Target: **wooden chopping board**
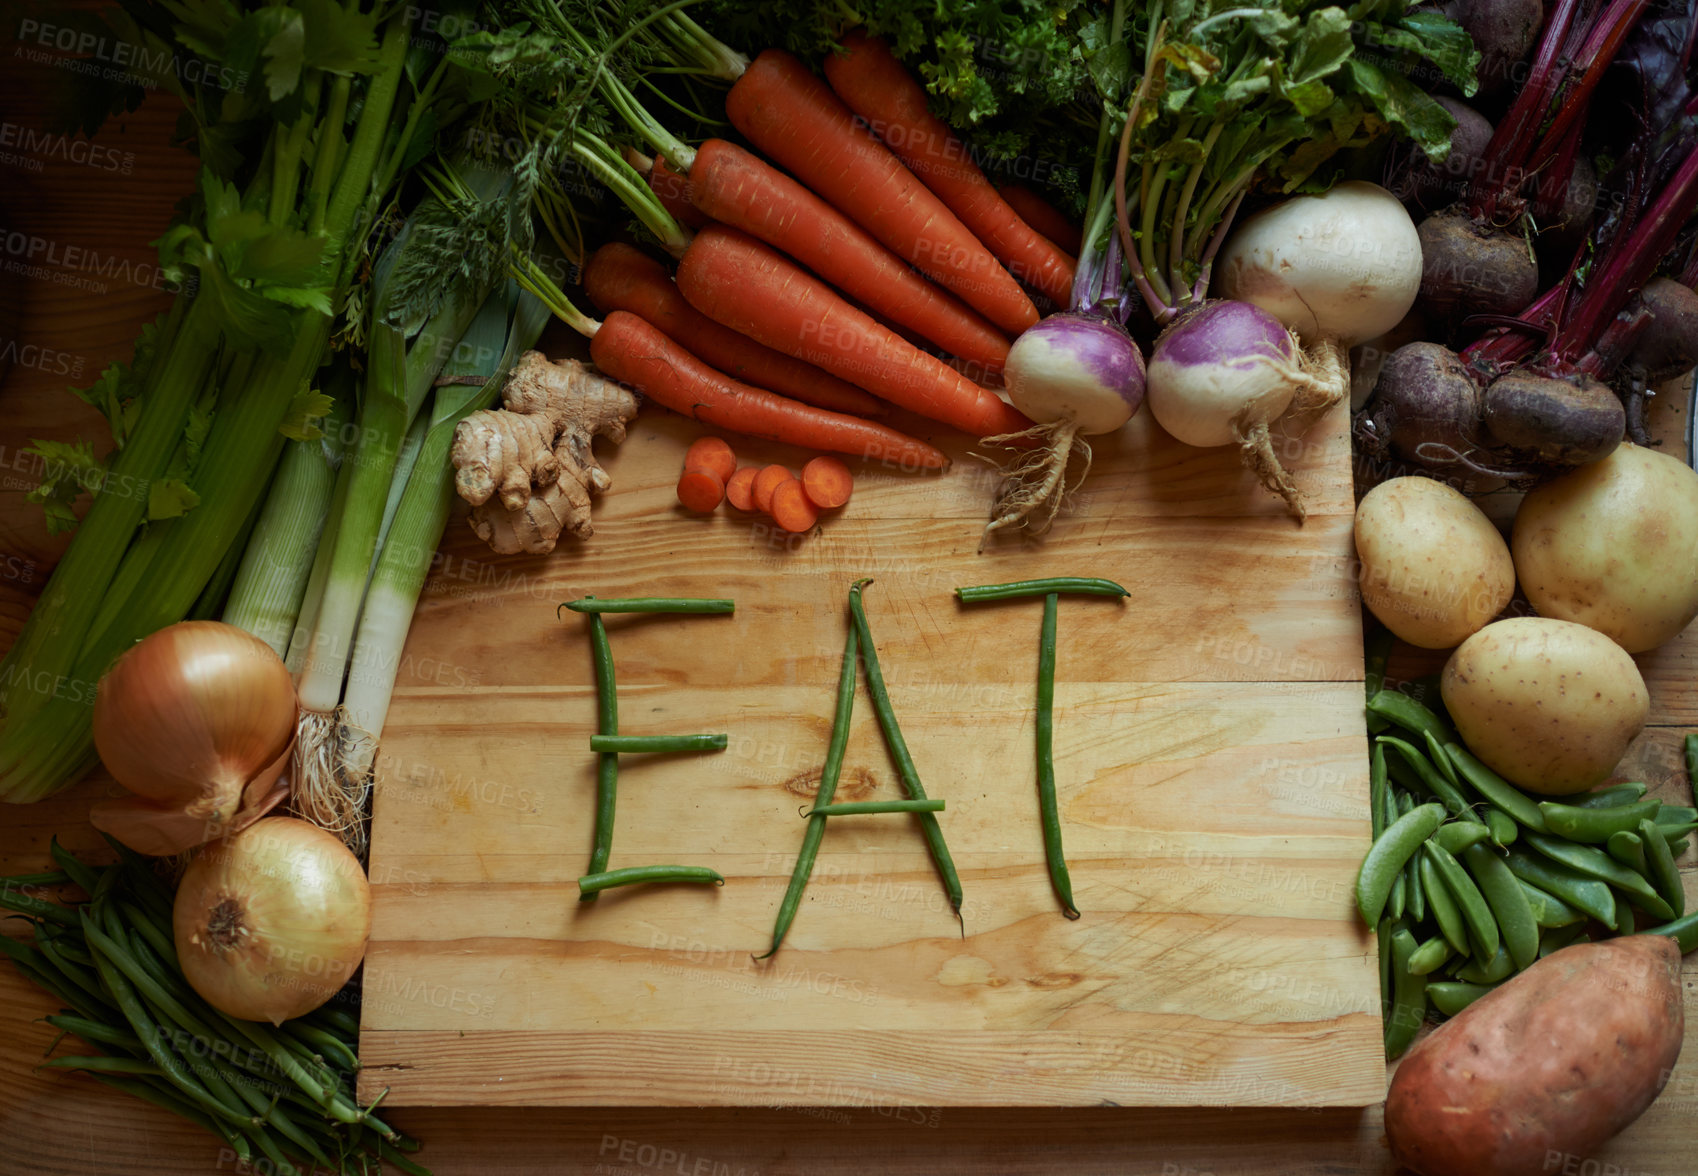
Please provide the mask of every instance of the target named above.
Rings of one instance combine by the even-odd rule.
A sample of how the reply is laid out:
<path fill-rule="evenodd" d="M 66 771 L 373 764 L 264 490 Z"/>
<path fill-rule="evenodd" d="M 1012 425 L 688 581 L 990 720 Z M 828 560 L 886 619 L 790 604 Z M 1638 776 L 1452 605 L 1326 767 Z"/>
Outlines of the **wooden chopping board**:
<path fill-rule="evenodd" d="M 1280 446 L 1313 508 L 1300 528 L 1227 452 L 1181 447 L 1142 414 L 1117 437 L 1097 439 L 1095 465 L 1069 513 L 1042 540 L 1007 539 L 975 554 L 994 476 L 959 443 L 946 476 L 860 471 L 853 501 L 807 538 L 789 538 L 727 507 L 708 519 L 682 514 L 671 489 L 695 424 L 646 407 L 624 445 L 604 457 L 614 488 L 596 504 L 594 537 L 542 557 L 494 557 L 455 515 L 413 622 L 379 759 L 371 863 L 376 919 L 365 963 L 361 1095 L 394 1104 L 858 1106 L 918 1122 L 936 1105 L 1371 1105 L 1384 1097 L 1376 950 L 1353 912 L 1352 879 L 1369 839 L 1360 624 L 1352 571 L 1349 447 L 1342 410 Z M 926 788 L 949 805 L 939 818 L 964 884 L 963 925 L 952 916 L 912 816 L 832 819 L 799 914 L 779 954 L 763 962 L 826 747 L 852 579 L 872 575 L 866 607 L 896 709 Z M 736 616 L 612 618 L 623 734 L 726 732 L 730 747 L 718 754 L 623 758 L 612 865 L 712 865 L 726 886 L 634 888 L 578 903 L 593 830 L 595 702 L 585 619 L 555 607 L 583 594 L 731 596 Z M 1060 610 L 1055 760 L 1066 848 L 1082 919 L 1065 920 L 1048 885 L 1037 812 L 1033 718 L 1040 601 L 961 607 L 953 587 L 1057 574 L 1109 576 L 1131 589 L 1130 600 L 1064 599 Z M 838 800 L 902 796 L 862 684 Z M 799 464 L 806 453 L 731 437 L 742 462 Z"/>

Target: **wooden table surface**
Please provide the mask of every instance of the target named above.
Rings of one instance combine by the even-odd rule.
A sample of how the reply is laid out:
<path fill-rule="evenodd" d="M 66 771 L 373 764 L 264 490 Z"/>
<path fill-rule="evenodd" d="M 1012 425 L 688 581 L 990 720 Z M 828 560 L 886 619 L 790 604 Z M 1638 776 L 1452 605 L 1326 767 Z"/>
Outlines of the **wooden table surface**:
<path fill-rule="evenodd" d="M 1390 1173 L 1379 1109 L 1302 1111 L 1129 1109 L 1015 1110 L 953 1107 L 923 1114 L 913 1106 L 869 1100 L 865 1106 L 747 1110 L 603 1109 L 401 1110 L 393 1120 L 427 1142 L 421 1159 L 443 1175 L 580 1172 L 664 1176 L 827 1176 L 834 1173 L 1107 1173 L 1165 1175 Z M 192 161 L 167 145 L 177 114 L 169 98 L 156 97 L 101 132 L 97 153 L 42 134 L 45 95 L 71 76 L 57 50 L 38 48 L 39 61 L 9 51 L 0 78 L 0 559 L 0 648 L 10 644 L 66 541 L 48 536 L 25 492 L 39 480 L 39 466 L 20 451 L 32 438 L 104 437 L 101 419 L 62 389 L 87 384 L 106 364 L 127 357 L 139 324 L 168 305 L 148 244 L 166 224 L 172 203 L 191 188 Z M 50 1002 L 8 968 L 0 968 L 0 1173 L 9 1175 L 237 1172 L 237 1163 L 219 1144 L 166 1113 L 77 1076 L 34 1070 L 53 1033 L 35 1018 L 52 1011 Z M 1698 1132 L 1698 1023 L 1689 1018 L 1686 1055 L 1662 1097 L 1645 1116 L 1583 1166 L 1552 1171 L 1668 1176 L 1693 1171 Z M 1698 724 L 1698 638 L 1690 634 L 1645 664 L 1655 702 L 1653 724 L 1628 757 L 1674 788 L 1673 748 L 1680 732 Z M 50 835 L 81 851 L 99 844 L 84 820 L 89 803 L 112 785 L 92 778 L 43 803 L 0 809 L 0 873 L 42 869 Z M 1698 962 L 1688 962 L 1685 989 L 1698 992 Z"/>

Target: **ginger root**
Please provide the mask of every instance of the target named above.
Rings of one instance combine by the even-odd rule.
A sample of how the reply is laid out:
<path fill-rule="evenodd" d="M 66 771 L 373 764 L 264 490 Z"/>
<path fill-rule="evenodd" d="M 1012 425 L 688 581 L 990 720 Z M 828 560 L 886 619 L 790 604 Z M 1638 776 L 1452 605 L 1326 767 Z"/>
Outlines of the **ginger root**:
<path fill-rule="evenodd" d="M 618 445 L 626 437 L 625 425 L 639 410 L 636 395 L 576 360 L 553 362 L 537 351 L 527 351 L 511 371 L 503 391 L 504 409 L 475 411 L 457 425 L 451 454 L 457 494 L 474 506 L 469 519 L 476 534 L 500 554 L 548 553 L 564 532 L 584 539 L 592 534 L 590 494 L 606 491 L 611 481 L 593 456 L 592 439 L 602 435 Z"/>

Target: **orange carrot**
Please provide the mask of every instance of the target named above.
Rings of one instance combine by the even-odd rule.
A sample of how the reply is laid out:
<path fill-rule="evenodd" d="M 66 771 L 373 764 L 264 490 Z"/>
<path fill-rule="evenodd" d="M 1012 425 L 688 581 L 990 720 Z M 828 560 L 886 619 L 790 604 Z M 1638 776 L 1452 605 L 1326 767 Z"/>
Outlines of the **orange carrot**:
<path fill-rule="evenodd" d="M 692 304 L 716 320 L 780 350 L 833 372 L 903 407 L 978 437 L 1030 429 L 1031 422 L 988 390 L 977 385 L 932 356 L 920 351 L 848 304 L 827 285 L 758 241 L 722 225 L 710 225 L 697 234 L 682 260 L 677 277 L 680 290 Z"/>
<path fill-rule="evenodd" d="M 1061 212 L 1039 195 L 1024 187 L 1012 185 L 997 189 L 1005 202 L 1029 225 L 1067 253 L 1076 256 L 1082 246 L 1082 229 L 1074 224 Z"/>
<path fill-rule="evenodd" d="M 746 466 L 737 470 L 726 484 L 726 498 L 736 510 L 747 512 L 756 509 L 753 497 L 753 483 L 759 472 L 758 467 Z"/>
<path fill-rule="evenodd" d="M 708 218 L 691 203 L 687 179 L 670 168 L 663 156 L 656 155 L 646 177 L 649 187 L 669 214 L 681 224 L 691 229 L 698 229 L 706 223 Z"/>
<path fill-rule="evenodd" d="M 1000 370 L 1006 361 L 1010 341 L 994 326 L 946 291 L 927 281 L 855 223 L 800 184 L 744 149 L 722 140 L 711 139 L 701 145 L 691 171 L 691 195 L 698 209 L 783 251 L 857 301 L 956 356 L 992 370 Z"/>
<path fill-rule="evenodd" d="M 815 449 L 856 455 L 918 469 L 947 468 L 949 458 L 935 448 L 874 422 L 809 406 L 733 380 L 705 364 L 645 320 L 629 312 L 615 311 L 607 316 L 591 339 L 591 357 L 604 374 L 633 386 L 659 404 L 714 427 Z"/>
<path fill-rule="evenodd" d="M 687 449 L 683 465 L 684 470 L 701 469 L 711 471 L 724 483 L 730 480 L 737 468 L 735 455 L 728 443 L 719 437 L 706 436 L 696 440 Z"/>
<path fill-rule="evenodd" d="M 794 533 L 800 533 L 810 530 L 818 521 L 819 513 L 817 508 L 804 491 L 804 484 L 792 478 L 779 484 L 773 492 L 769 512 L 775 523 L 783 530 Z"/>
<path fill-rule="evenodd" d="M 696 513 L 711 513 L 724 497 L 724 484 L 714 471 L 706 468 L 687 468 L 682 474 L 677 485 L 677 498 L 686 509 Z"/>
<path fill-rule="evenodd" d="M 757 508 L 764 512 L 770 512 L 773 492 L 780 484 L 795 479 L 790 471 L 782 465 L 772 464 L 759 470 L 752 484 L 752 497 Z"/>
<path fill-rule="evenodd" d="M 614 242 L 603 246 L 590 258 L 582 280 L 593 302 L 605 312 L 624 309 L 643 318 L 712 367 L 746 383 L 820 407 L 856 415 L 877 416 L 887 412 L 886 404 L 851 384 L 788 355 L 784 355 L 714 321 L 689 305 L 674 285 L 662 263 L 631 245 Z"/>
<path fill-rule="evenodd" d="M 825 509 L 841 507 L 849 501 L 852 490 L 852 475 L 847 466 L 837 458 L 829 456 L 821 456 L 812 459 L 803 466 L 801 480 L 808 498 L 818 507 Z"/>
<path fill-rule="evenodd" d="M 946 206 L 976 238 L 1022 282 L 1042 292 L 1063 309 L 1070 305 L 1074 261 L 1020 218 L 988 182 L 966 148 L 945 123 L 930 112 L 925 91 L 882 40 L 851 31 L 840 39 L 847 53 L 827 55 L 823 69 L 833 90 Z"/>
<path fill-rule="evenodd" d="M 1019 333 L 1037 321 L 1038 311 L 1013 279 L 943 203 L 908 171 L 801 61 L 781 50 L 767 49 L 752 62 L 726 96 L 727 115 L 741 133 L 813 191 L 823 196 L 908 262 L 948 288 L 1006 332 Z"/>

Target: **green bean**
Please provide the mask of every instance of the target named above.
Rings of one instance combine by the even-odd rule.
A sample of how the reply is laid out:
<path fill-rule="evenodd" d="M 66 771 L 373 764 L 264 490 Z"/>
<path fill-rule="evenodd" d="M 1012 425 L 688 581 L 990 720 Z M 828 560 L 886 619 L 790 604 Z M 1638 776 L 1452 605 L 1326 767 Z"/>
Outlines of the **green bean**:
<path fill-rule="evenodd" d="M 1385 817 L 1385 804 L 1389 781 L 1384 747 L 1376 739 L 1371 750 L 1369 802 L 1372 838 L 1377 839 L 1383 832 L 1387 824 Z"/>
<path fill-rule="evenodd" d="M 82 995 L 69 988 L 63 978 L 48 965 L 41 962 L 39 951 L 6 935 L 0 935 L 0 954 L 8 955 L 16 969 L 35 984 L 65 1005 L 91 1017 L 99 1016 L 99 1010 L 88 1007 Z"/>
<path fill-rule="evenodd" d="M 1484 845 L 1474 845 L 1465 852 L 1463 860 L 1487 901 L 1500 932 L 1502 943 L 1518 971 L 1529 967 L 1537 958 L 1539 931 L 1529 900 L 1503 860 Z"/>
<path fill-rule="evenodd" d="M 827 818 L 817 813 L 818 806 L 831 804 L 835 795 L 852 720 L 858 656 L 858 632 L 851 623 L 848 628 L 834 709 L 833 724 L 816 797 L 816 814 L 810 817 L 801 848 L 776 920 L 772 945 L 759 959 L 768 958 L 777 951 L 795 916 L 806 884 L 811 874 L 824 833 Z"/>
<path fill-rule="evenodd" d="M 945 801 L 940 798 L 928 798 L 921 800 L 908 799 L 839 803 L 816 807 L 802 815 L 828 817 L 839 816 L 937 812 L 945 811 Z"/>
<path fill-rule="evenodd" d="M 71 883 L 71 878 L 62 870 L 12 875 L 0 875 L 0 889 L 28 889 L 54 887 Z"/>
<path fill-rule="evenodd" d="M 1061 903 L 1064 916 L 1070 919 L 1079 919 L 1080 913 L 1073 897 L 1070 875 L 1064 854 L 1055 778 L 1053 750 L 1054 724 L 1053 708 L 1056 664 L 1058 596 L 1056 590 L 1045 594 L 1040 643 L 1035 723 L 1039 808 L 1046 860 L 1053 888 Z"/>
<path fill-rule="evenodd" d="M 723 886 L 724 877 L 710 868 L 670 865 L 631 867 L 585 875 L 577 879 L 581 894 L 589 894 L 627 885 L 657 883 L 710 883 Z"/>
<path fill-rule="evenodd" d="M 1501 848 L 1505 848 L 1516 841 L 1519 835 L 1519 825 L 1511 816 L 1496 807 L 1489 807 L 1484 815 L 1493 843 Z"/>
<path fill-rule="evenodd" d="M 872 580 L 864 579 L 853 583 L 849 593 L 850 610 L 858 635 L 862 664 L 865 669 L 868 689 L 887 747 L 907 791 L 912 799 L 926 799 L 926 794 L 896 719 L 884 681 L 862 602 L 863 587 Z M 919 819 L 933 862 L 943 881 L 951 907 L 959 919 L 962 896 L 961 883 L 935 815 L 923 813 Z"/>
<path fill-rule="evenodd" d="M 1584 925 L 1576 925 L 1566 928 L 1549 930 L 1541 935 L 1538 955 L 1541 959 L 1565 947 L 1570 946 L 1578 942 L 1589 941 L 1589 936 Z"/>
<path fill-rule="evenodd" d="M 356 1053 L 350 1046 L 329 1032 L 296 1018 L 285 1022 L 280 1028 L 283 1032 L 291 1034 L 304 1043 L 312 1047 L 325 1058 L 346 1071 L 355 1072 L 360 1069 L 360 1063 Z"/>
<path fill-rule="evenodd" d="M 1411 972 L 1420 975 L 1426 975 L 1436 970 L 1452 956 L 1453 950 L 1451 946 L 1441 935 L 1429 939 L 1420 945 L 1410 957 L 1409 965 Z"/>
<path fill-rule="evenodd" d="M 1672 921 L 1643 930 L 1640 934 L 1663 935 L 1675 938 L 1682 955 L 1698 949 L 1698 910 Z"/>
<path fill-rule="evenodd" d="M 1516 881 L 1527 897 L 1537 923 L 1539 927 L 1548 929 L 1565 927 L 1584 922 L 1587 915 L 1559 898 L 1518 877 Z"/>
<path fill-rule="evenodd" d="M 1497 950 L 1485 963 L 1477 955 L 1456 971 L 1456 977 L 1465 982 L 1483 984 L 1495 984 L 1507 978 L 1515 972 L 1515 965 L 1506 948 L 1500 944 Z"/>
<path fill-rule="evenodd" d="M 1415 734 L 1420 735 L 1430 732 L 1447 742 L 1455 738 L 1455 732 L 1448 722 L 1419 701 L 1399 691 L 1383 689 L 1368 700 L 1367 707 L 1369 711 Z"/>
<path fill-rule="evenodd" d="M 599 753 L 671 753 L 724 750 L 728 743 L 728 734 L 700 734 L 644 736 L 596 734 L 590 738 L 591 751 Z"/>
<path fill-rule="evenodd" d="M 1665 919 L 1673 918 L 1673 912 L 1663 915 L 1659 909 L 1668 907 L 1645 878 L 1594 847 L 1570 842 L 1529 831 L 1524 839 L 1529 848 L 1558 863 L 1618 887 L 1644 900 L 1647 910 Z"/>
<path fill-rule="evenodd" d="M 65 979 L 66 983 L 90 1002 L 88 1007 L 110 1013 L 117 1012 L 101 986 L 97 974 L 92 971 L 93 963 L 91 957 L 89 970 L 63 955 L 59 945 L 38 937 L 35 947 L 41 956 Z"/>
<path fill-rule="evenodd" d="M 1698 733 L 1688 733 L 1683 740 L 1684 757 L 1688 775 L 1689 785 L 1693 792 L 1695 803 L 1698 803 Z"/>
<path fill-rule="evenodd" d="M 337 1009 L 327 1004 L 307 1015 L 308 1020 L 321 1023 L 331 1031 L 347 1038 L 357 1040 L 359 1032 L 359 1023 L 358 1018 L 342 1010 Z"/>
<path fill-rule="evenodd" d="M 211 1134 L 219 1135 L 228 1141 L 232 1136 L 221 1121 L 214 1120 L 193 1104 L 183 1098 L 163 1079 L 151 1081 L 96 1072 L 91 1072 L 89 1077 L 174 1113 Z M 239 1156 L 243 1160 L 249 1157 Z"/>
<path fill-rule="evenodd" d="M 1577 808 L 1610 808 L 1636 803 L 1644 797 L 1648 787 L 1643 783 L 1624 783 L 1595 791 L 1571 795 L 1565 798 L 1564 803 Z"/>
<path fill-rule="evenodd" d="M 1641 818 L 1654 818 L 1661 807 L 1661 801 L 1651 799 L 1620 806 L 1583 808 L 1554 802 L 1541 802 L 1538 806 L 1551 833 L 1569 840 L 1604 845 L 1615 832 L 1637 831 Z"/>
<path fill-rule="evenodd" d="M 1355 890 L 1358 909 L 1368 926 L 1376 926 L 1396 885 L 1401 879 L 1403 866 L 1438 827 L 1444 816 L 1443 808 L 1437 804 L 1424 804 L 1401 816 L 1373 843 L 1359 868 Z"/>
<path fill-rule="evenodd" d="M 417 1163 L 410 1160 L 389 1142 L 379 1140 L 378 1149 L 382 1159 L 393 1165 L 408 1176 L 431 1176 L 430 1171 Z"/>
<path fill-rule="evenodd" d="M 1394 1059 L 1402 1055 L 1413 1041 L 1424 1019 L 1427 976 L 1411 972 L 1410 962 L 1417 949 L 1416 940 L 1407 929 L 1395 931 L 1392 942 L 1394 986 L 1391 1010 L 1384 1027 L 1384 1045 L 1387 1058 Z"/>
<path fill-rule="evenodd" d="M 271 1173 L 275 1173 L 279 1176 L 302 1176 L 298 1168 L 288 1162 L 276 1144 L 265 1131 L 256 1129 L 248 1132 L 248 1136 L 263 1154 Z"/>
<path fill-rule="evenodd" d="M 1427 987 L 1427 995 L 1435 1009 L 1446 1016 L 1454 1016 L 1475 1001 L 1489 993 L 1496 985 L 1455 982 L 1432 982 Z"/>
<path fill-rule="evenodd" d="M 629 613 L 645 613 L 730 615 L 734 613 L 734 601 L 729 599 L 687 598 L 602 598 L 587 596 L 581 599 L 564 603 L 561 607 L 571 611 L 588 614 Z"/>
<path fill-rule="evenodd" d="M 1469 946 L 1465 923 L 1457 906 L 1428 855 L 1419 854 L 1416 860 L 1428 906 L 1443 936 L 1457 954 L 1468 954 Z"/>
<path fill-rule="evenodd" d="M 597 799 L 592 854 L 588 873 L 593 874 L 605 872 L 610 858 L 617 802 L 618 756 L 612 753 L 600 753 L 597 762 Z M 599 614 L 591 613 L 589 623 L 594 673 L 597 691 L 597 732 L 610 736 L 618 734 L 618 710 L 615 669 L 605 624 Z M 593 900 L 597 892 L 580 893 L 580 901 Z"/>
<path fill-rule="evenodd" d="M 113 1056 L 88 1056 L 60 1055 L 37 1063 L 38 1067 L 75 1070 L 133 1076 L 163 1076 L 163 1071 L 156 1063 L 139 1059 Z"/>
<path fill-rule="evenodd" d="M 1668 845 L 1651 819 L 1641 819 L 1639 832 L 1649 867 L 1649 877 L 1656 891 L 1671 908 L 1673 918 L 1679 918 L 1685 911 L 1685 897 L 1683 885 Z"/>
<path fill-rule="evenodd" d="M 55 1014 L 43 1018 L 47 1023 L 97 1045 L 106 1045 L 138 1053 L 143 1052 L 142 1042 L 130 1032 L 113 1026 L 109 1023 L 75 1015 Z"/>
<path fill-rule="evenodd" d="M 1467 812 L 1470 806 L 1461 792 L 1416 748 L 1405 740 L 1389 735 L 1380 735 L 1375 743 L 1389 745 L 1417 775 L 1426 791 L 1440 800 L 1451 815 L 1459 815 Z"/>
<path fill-rule="evenodd" d="M 1517 877 L 1551 894 L 1612 928 L 1616 925 L 1617 915 L 1615 898 L 1607 884 L 1562 865 L 1521 849 L 1511 849 L 1506 856 L 1506 864 Z"/>
<path fill-rule="evenodd" d="M 1423 850 L 1430 858 L 1444 886 L 1448 889 L 1458 908 L 1468 929 L 1474 953 L 1484 958 L 1490 958 L 1498 949 L 1500 942 L 1500 932 L 1483 895 L 1455 857 L 1436 843 L 1427 842 Z"/>
<path fill-rule="evenodd" d="M 50 838 L 49 848 L 50 854 L 62 873 L 90 896 L 98 885 L 101 871 L 82 862 L 60 845 L 56 836 Z"/>
<path fill-rule="evenodd" d="M 296 1057 L 262 1026 L 218 1012 L 220 1019 L 270 1058 L 280 1072 L 290 1079 L 323 1112 L 344 1123 L 368 1123 L 388 1137 L 395 1133 L 369 1113 L 351 1102 L 336 1088 L 320 1081 L 309 1073 Z"/>
<path fill-rule="evenodd" d="M 47 919 L 66 927 L 75 927 L 78 918 L 74 912 L 63 906 L 20 892 L 15 893 L 0 887 L 0 907 L 42 919 Z"/>
<path fill-rule="evenodd" d="M 1481 823 L 1464 820 L 1459 820 L 1446 823 L 1436 830 L 1432 839 L 1449 853 L 1459 855 L 1470 846 L 1487 839 L 1490 834 L 1489 826 Z"/>
<path fill-rule="evenodd" d="M 1445 749 L 1459 773 L 1472 788 L 1492 804 L 1529 829 L 1542 833 L 1546 831 L 1542 814 L 1534 801 L 1488 767 L 1459 744 L 1453 741 L 1445 744 Z"/>
<path fill-rule="evenodd" d="M 1129 592 L 1116 582 L 1107 579 L 1079 577 L 1054 577 L 1034 580 L 955 588 L 955 595 L 960 602 L 967 603 L 1051 595 L 1059 593 L 1121 597 L 1129 597 Z"/>

